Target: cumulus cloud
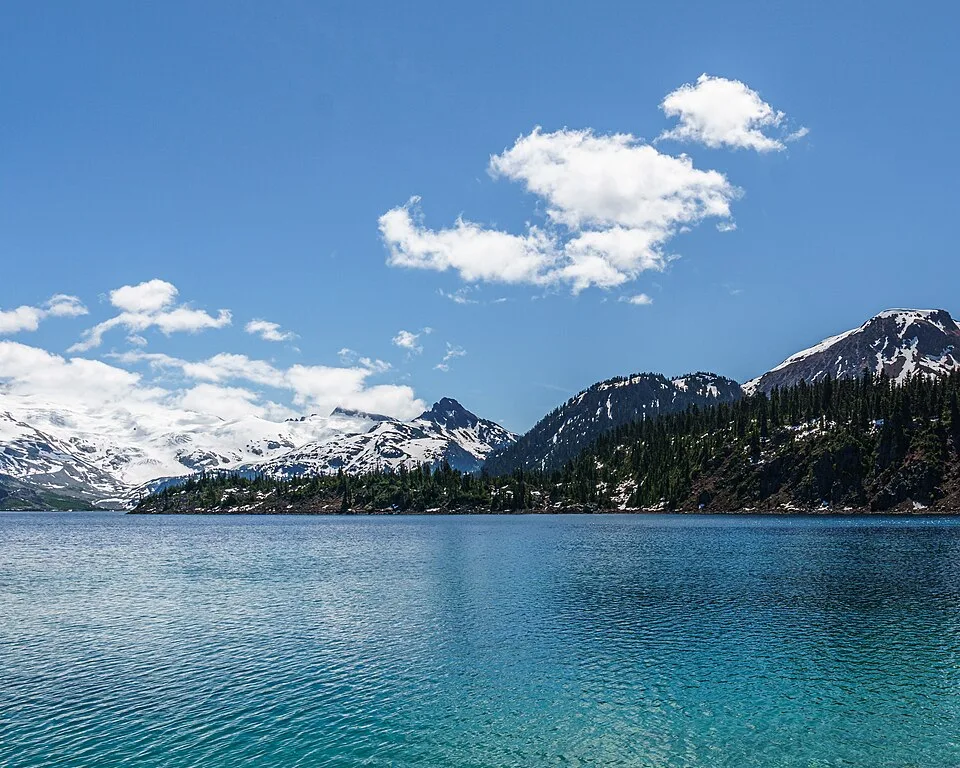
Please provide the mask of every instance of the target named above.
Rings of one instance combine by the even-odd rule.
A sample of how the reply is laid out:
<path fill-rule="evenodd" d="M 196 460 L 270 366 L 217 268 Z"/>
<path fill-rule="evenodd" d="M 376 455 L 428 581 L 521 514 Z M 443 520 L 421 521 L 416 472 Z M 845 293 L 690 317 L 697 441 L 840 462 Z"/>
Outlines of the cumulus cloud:
<path fill-rule="evenodd" d="M 379 221 L 381 236 L 389 251 L 389 265 L 441 271 L 456 270 L 467 283 L 482 281 L 539 285 L 566 285 L 575 293 L 592 286 L 611 288 L 632 280 L 646 270 L 662 271 L 668 260 L 663 246 L 680 231 L 709 217 L 728 219 L 732 202 L 740 193 L 721 172 L 696 168 L 689 157 L 664 154 L 630 134 L 599 135 L 588 129 L 544 132 L 539 127 L 499 155 L 491 157 L 488 170 L 494 177 L 519 182 L 545 205 L 546 226 L 528 225 L 521 235 L 490 229 L 461 218 L 449 229 L 433 230 L 424 225 L 417 196 L 384 214 Z"/>
<path fill-rule="evenodd" d="M 444 372 L 448 372 L 450 368 L 450 362 L 456 358 L 465 356 L 467 353 L 463 347 L 457 346 L 447 342 L 446 345 L 446 352 L 441 362 L 434 366 L 435 369 Z"/>
<path fill-rule="evenodd" d="M 355 357 L 351 350 L 343 349 L 340 356 L 352 362 L 339 366 L 309 365 L 298 364 L 284 369 L 262 360 L 253 359 L 241 354 L 221 353 L 204 360 L 190 361 L 160 353 L 151 353 L 135 350 L 110 355 L 111 359 L 124 364 L 146 363 L 152 369 L 174 371 L 187 379 L 226 388 L 240 381 L 287 391 L 296 405 L 314 412 L 327 413 L 338 406 L 386 414 L 400 418 L 410 418 L 422 412 L 426 406 L 410 386 L 387 384 L 370 385 L 369 379 L 390 369 L 389 363 L 366 357 Z M 231 392 L 235 406 L 251 399 L 244 395 L 237 401 L 238 392 Z M 209 388 L 198 391 L 205 396 L 217 391 Z M 270 409 L 277 410 L 275 404 L 270 403 Z"/>
<path fill-rule="evenodd" d="M 629 283 L 646 271 L 662 271 L 674 256 L 666 251 L 668 242 L 708 219 L 717 219 L 719 231 L 732 231 L 731 205 L 742 193 L 722 172 L 697 168 L 688 156 L 667 154 L 629 133 L 599 134 L 590 129 L 564 129 L 548 132 L 538 127 L 489 160 L 488 174 L 523 185 L 536 199 L 545 221 L 527 224 L 517 232 L 488 227 L 460 216 L 451 227 L 427 227 L 417 196 L 383 214 L 377 224 L 388 253 L 387 264 L 397 267 L 456 272 L 467 283 L 489 282 L 568 287 L 574 294 L 591 287 L 607 289 Z M 704 75 L 694 84 L 686 84 L 668 95 L 660 106 L 668 116 L 678 118 L 679 124 L 659 137 L 765 152 L 785 148 L 785 143 L 807 134 L 805 127 L 788 134 L 786 115 L 774 109 L 742 82 Z M 465 293 L 443 294 L 457 303 L 471 303 Z"/>
<path fill-rule="evenodd" d="M 279 324 L 261 319 L 254 319 L 247 323 L 245 327 L 245 332 L 249 334 L 258 336 L 265 341 L 276 342 L 281 342 L 294 339 L 297 335 L 292 332 L 283 330 Z"/>
<path fill-rule="evenodd" d="M 785 129 L 786 117 L 784 112 L 776 110 L 743 82 L 702 74 L 694 84 L 685 84 L 667 95 L 660 106 L 666 116 L 678 118 L 677 126 L 662 133 L 658 139 L 671 139 L 684 142 L 697 142 L 712 148 L 726 147 L 751 149 L 759 152 L 782 151 L 786 146 L 786 142 L 800 138 L 808 133 L 805 127 L 788 134 Z"/>
<path fill-rule="evenodd" d="M 434 230 L 425 227 L 419 205 L 421 198 L 414 196 L 405 205 L 392 209 L 380 217 L 379 224 L 381 235 L 389 250 L 388 265 L 442 271 L 453 269 L 466 281 L 494 281 L 510 283 L 544 283 L 550 268 L 556 260 L 554 238 L 533 225 L 522 235 L 487 229 L 481 225 L 458 218 L 453 228 Z"/>
<path fill-rule="evenodd" d="M 179 291 L 175 286 L 168 282 L 158 279 L 154 279 L 135 285 L 127 285 L 110 291 L 110 301 L 113 306 L 124 311 L 135 313 L 156 313 L 170 306 L 177 298 Z"/>
<path fill-rule="evenodd" d="M 87 314 L 89 312 L 77 296 L 63 294 L 56 294 L 41 306 L 23 305 L 10 310 L 0 310 L 0 335 L 8 335 L 21 332 L 31 332 L 37 330 L 41 321 L 48 317 L 75 317 Z"/>
<path fill-rule="evenodd" d="M 76 357 L 67 359 L 38 348 L 11 341 L 0 341 L 0 382 L 4 382 L 4 390 L 12 393 L 38 396 L 50 399 L 57 403 L 78 404 L 92 406 L 108 402 L 153 400 L 162 394 L 162 390 L 144 385 L 140 375 L 99 361 Z"/>
<path fill-rule="evenodd" d="M 406 330 L 400 330 L 392 340 L 392 344 L 413 354 L 419 354 L 424 350 L 419 343 L 420 334 L 411 332 Z M 429 333 L 430 331 L 424 331 Z"/>
<path fill-rule="evenodd" d="M 165 335 L 181 332 L 195 333 L 207 329 L 223 328 L 231 323 L 232 315 L 229 310 L 221 309 L 216 316 L 184 304 L 176 304 L 179 292 L 175 286 L 163 280 L 155 279 L 135 285 L 122 286 L 109 293 L 110 302 L 115 308 L 121 310 L 119 314 L 84 331 L 82 339 L 70 348 L 69 352 L 85 352 L 100 346 L 106 333 L 115 328 L 121 327 L 138 340 L 143 338 L 138 335 L 151 328 L 156 328 Z"/>

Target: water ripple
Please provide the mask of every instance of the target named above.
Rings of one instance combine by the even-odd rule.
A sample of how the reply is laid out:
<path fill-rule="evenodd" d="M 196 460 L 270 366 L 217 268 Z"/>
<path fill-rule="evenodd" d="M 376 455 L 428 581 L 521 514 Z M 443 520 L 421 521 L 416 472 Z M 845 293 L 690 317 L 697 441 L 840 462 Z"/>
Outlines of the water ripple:
<path fill-rule="evenodd" d="M 352 518 L 131 518 L 114 514 L 0 514 L 0 766 L 285 766 L 685 766 L 952 766 L 960 763 L 960 526 L 954 520 L 614 517 Z"/>

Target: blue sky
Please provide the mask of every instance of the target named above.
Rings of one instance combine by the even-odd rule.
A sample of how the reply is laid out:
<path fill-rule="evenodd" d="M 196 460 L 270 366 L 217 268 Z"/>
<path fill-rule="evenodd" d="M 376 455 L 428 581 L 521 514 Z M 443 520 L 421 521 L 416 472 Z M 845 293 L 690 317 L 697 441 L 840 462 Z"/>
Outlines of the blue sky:
<path fill-rule="evenodd" d="M 298 411 L 337 402 L 407 410 L 447 395 L 519 432 L 594 380 L 646 369 L 670 375 L 705 368 L 745 381 L 796 351 L 891 306 L 942 307 L 955 312 L 960 263 L 955 252 L 957 154 L 954 33 L 960 14 L 950 3 L 5 3 L 0 11 L 0 310 L 37 309 L 36 320 L 6 324 L 8 386 L 25 359 L 24 345 L 66 359 L 99 360 L 139 375 L 138 386 L 186 392 L 201 382 Z M 750 147 L 743 131 L 718 146 L 708 106 L 682 95 L 672 117 L 660 105 L 683 85 L 694 88 L 701 73 L 740 84 L 783 118 L 753 128 L 780 146 Z M 656 243 L 602 278 L 592 271 L 585 288 L 563 271 L 582 233 L 629 227 Z M 697 174 L 713 172 L 707 194 L 719 195 L 730 216 L 703 199 L 704 176 L 679 181 L 694 210 L 687 218 L 648 214 L 661 200 L 637 198 L 646 162 L 629 165 L 643 147 L 667 165 L 668 187 L 685 152 Z M 205 311 L 210 327 L 189 332 L 190 316 L 147 323 L 141 330 L 111 319 L 126 311 L 110 291 L 159 279 L 137 297 L 158 311 Z M 533 256 L 548 260 L 518 276 L 509 250 L 538 231 L 550 242 Z M 413 237 L 399 246 L 377 224 L 389 211 L 408 218 Z M 267 320 L 296 338 L 269 341 L 245 331 L 248 321 Z M 76 297 L 88 309 L 52 311 L 44 305 L 55 293 Z M 84 331 L 112 321 L 99 345 L 83 348 Z M 613 134 L 630 134 L 623 156 L 609 153 Z M 188 368 L 228 353 L 234 367 Z M 476 225 L 471 240 L 455 230 L 458 216 Z M 556 153 L 584 150 L 583 167 Z M 313 377 L 309 384 L 290 384 L 292 369 Z M 405 348 L 393 343 L 405 331 L 420 335 Z M 656 138 L 687 124 L 685 139 Z M 507 237 L 502 266 L 488 266 Z"/>

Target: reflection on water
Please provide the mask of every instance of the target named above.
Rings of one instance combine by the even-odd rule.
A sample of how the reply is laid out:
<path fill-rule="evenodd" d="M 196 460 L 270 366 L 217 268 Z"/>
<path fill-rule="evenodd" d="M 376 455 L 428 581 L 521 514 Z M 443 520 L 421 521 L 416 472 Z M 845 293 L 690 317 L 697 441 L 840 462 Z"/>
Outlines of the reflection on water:
<path fill-rule="evenodd" d="M 960 764 L 960 525 L 951 520 L 670 517 L 665 516 L 416 518 L 138 518 L 101 514 L 6 515 L 0 516 L 0 765 L 498 766 L 583 765 L 692 766 L 948 766 Z"/>

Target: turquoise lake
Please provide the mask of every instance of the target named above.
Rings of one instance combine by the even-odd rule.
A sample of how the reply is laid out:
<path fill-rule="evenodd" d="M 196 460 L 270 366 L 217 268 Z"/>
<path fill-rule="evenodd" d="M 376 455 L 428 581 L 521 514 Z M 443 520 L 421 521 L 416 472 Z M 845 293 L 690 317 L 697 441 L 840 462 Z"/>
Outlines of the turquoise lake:
<path fill-rule="evenodd" d="M 635 766 L 700 768 L 760 766 L 960 766 L 960 521 L 952 519 L 650 516 L 332 517 L 136 517 L 107 513 L 0 514 L 0 766 L 258 766 Z"/>

